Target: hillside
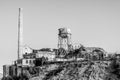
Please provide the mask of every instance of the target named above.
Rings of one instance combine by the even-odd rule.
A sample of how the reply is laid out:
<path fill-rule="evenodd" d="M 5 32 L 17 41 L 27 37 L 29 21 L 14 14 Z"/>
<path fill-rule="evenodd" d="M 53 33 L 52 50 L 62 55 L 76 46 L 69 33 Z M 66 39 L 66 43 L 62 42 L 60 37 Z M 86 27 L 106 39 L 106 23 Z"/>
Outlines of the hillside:
<path fill-rule="evenodd" d="M 113 60 L 109 61 L 78 61 L 66 62 L 58 63 L 46 64 L 42 66 L 32 67 L 26 70 L 25 69 L 23 75 L 21 75 L 21 76 L 17 78 L 17 77 L 11 78 L 13 77 L 4 78 L 1 80 L 120 80 L 120 61 L 118 60 Z"/>
<path fill-rule="evenodd" d="M 71 63 L 67 63 L 63 65 L 59 64 L 59 67 L 53 69 L 45 73 L 43 72 L 44 74 L 41 75 L 41 73 L 39 76 L 31 78 L 30 80 L 118 80 L 117 76 L 114 75 L 109 72 L 108 71 L 109 66 L 108 62 L 102 61 L 98 61 L 94 62 L 82 63 L 82 64 L 78 62 L 79 63 L 73 63 L 75 62 Z"/>

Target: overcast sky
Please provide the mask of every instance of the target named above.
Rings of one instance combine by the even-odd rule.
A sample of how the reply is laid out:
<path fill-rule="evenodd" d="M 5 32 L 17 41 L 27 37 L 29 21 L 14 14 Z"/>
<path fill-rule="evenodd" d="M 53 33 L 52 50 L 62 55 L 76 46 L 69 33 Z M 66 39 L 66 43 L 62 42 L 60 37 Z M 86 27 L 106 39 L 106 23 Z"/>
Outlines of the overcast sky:
<path fill-rule="evenodd" d="M 56 48 L 57 46 L 58 38 L 57 36 L 58 32 L 58 28 L 63 27 L 67 27 L 71 29 L 72 35 L 72 39 L 73 43 L 80 43 L 84 45 L 85 46 L 97 47 L 101 47 L 107 51 L 108 52 L 113 52 L 120 51 L 120 4 L 120 0 L 0 0 L 0 50 L 0 73 L 2 70 L 2 65 L 5 64 L 11 64 L 12 62 L 13 61 L 17 59 L 17 41 L 18 21 L 18 8 L 23 8 L 23 18 L 24 34 L 23 32 L 24 38 L 24 44 L 28 45 L 32 48 L 37 49 L 45 47 Z"/>

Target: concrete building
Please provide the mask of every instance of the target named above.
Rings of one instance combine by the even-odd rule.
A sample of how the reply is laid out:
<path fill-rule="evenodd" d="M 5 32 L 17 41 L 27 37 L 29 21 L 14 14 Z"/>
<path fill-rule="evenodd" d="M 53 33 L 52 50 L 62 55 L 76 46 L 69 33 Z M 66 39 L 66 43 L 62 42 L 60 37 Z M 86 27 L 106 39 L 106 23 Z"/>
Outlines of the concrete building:
<path fill-rule="evenodd" d="M 26 59 L 35 59 L 36 57 L 36 53 L 32 53 L 26 54 L 28 53 L 24 54 L 23 53 L 23 58 Z"/>
<path fill-rule="evenodd" d="M 36 58 L 40 58 L 44 57 L 45 58 L 49 61 L 53 61 L 55 59 L 56 55 L 54 51 L 38 51 L 40 52 L 36 53 Z"/>
<path fill-rule="evenodd" d="M 17 66 L 26 67 L 34 66 L 34 62 L 35 58 L 33 60 L 32 58 L 26 59 L 22 58 L 24 59 L 21 59 L 17 60 Z"/>
<path fill-rule="evenodd" d="M 78 49 L 82 46 L 82 45 L 78 43 L 76 43 L 72 44 L 72 46 L 73 50 Z"/>
<path fill-rule="evenodd" d="M 9 72 L 10 72 L 9 69 L 10 65 L 3 65 L 3 77 L 6 77 L 10 75 Z"/>
<path fill-rule="evenodd" d="M 23 54 L 26 54 L 33 53 L 33 49 L 26 45 L 24 46 L 23 47 Z"/>
<path fill-rule="evenodd" d="M 9 75 L 12 76 L 16 76 L 17 74 L 17 66 L 13 65 L 12 64 L 9 68 Z"/>

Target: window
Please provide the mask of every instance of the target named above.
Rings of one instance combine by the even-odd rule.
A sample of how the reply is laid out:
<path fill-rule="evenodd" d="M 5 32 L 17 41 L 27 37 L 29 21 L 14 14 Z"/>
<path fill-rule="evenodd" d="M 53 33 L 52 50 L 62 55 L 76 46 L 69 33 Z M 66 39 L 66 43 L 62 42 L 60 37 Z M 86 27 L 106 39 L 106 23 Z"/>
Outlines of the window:
<path fill-rule="evenodd" d="M 26 64 L 28 64 L 28 60 L 26 60 Z"/>
<path fill-rule="evenodd" d="M 31 62 L 31 59 L 29 63 L 31 64 L 32 60 Z"/>

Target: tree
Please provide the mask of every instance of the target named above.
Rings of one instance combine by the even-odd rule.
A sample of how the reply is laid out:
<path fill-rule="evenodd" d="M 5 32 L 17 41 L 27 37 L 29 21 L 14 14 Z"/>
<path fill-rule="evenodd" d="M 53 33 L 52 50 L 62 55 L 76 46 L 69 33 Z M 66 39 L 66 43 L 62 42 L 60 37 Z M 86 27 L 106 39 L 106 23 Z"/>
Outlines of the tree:
<path fill-rule="evenodd" d="M 10 76 L 6 76 L 8 77 L 4 77 L 0 80 L 15 80 Z"/>
<path fill-rule="evenodd" d="M 59 47 L 57 56 L 60 57 L 65 57 L 65 56 L 67 53 L 65 49 L 64 48 L 60 48 Z"/>
<path fill-rule="evenodd" d="M 120 77 L 120 66 L 119 61 L 115 58 L 113 58 L 111 62 L 109 67 L 109 71 L 110 73 L 116 75 L 119 79 Z"/>

